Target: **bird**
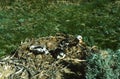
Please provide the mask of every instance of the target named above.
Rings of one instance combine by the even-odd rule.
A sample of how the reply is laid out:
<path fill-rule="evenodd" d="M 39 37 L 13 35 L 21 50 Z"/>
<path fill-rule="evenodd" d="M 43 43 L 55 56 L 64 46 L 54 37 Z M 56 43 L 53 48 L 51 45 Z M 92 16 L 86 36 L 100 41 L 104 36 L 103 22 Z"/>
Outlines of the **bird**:
<path fill-rule="evenodd" d="M 59 46 L 62 50 L 63 49 L 67 48 L 69 44 L 69 40 L 67 38 L 62 40 L 59 42 L 58 48 Z"/>
<path fill-rule="evenodd" d="M 48 54 L 49 52 L 46 47 L 46 46 L 35 45 L 31 45 L 29 48 L 29 50 L 35 54 Z"/>
<path fill-rule="evenodd" d="M 80 43 L 84 42 L 81 40 L 83 39 L 81 35 L 79 35 L 75 38 L 80 41 L 78 42 Z"/>
<path fill-rule="evenodd" d="M 61 59 L 65 58 L 66 54 L 64 52 L 60 52 L 57 56 L 57 59 Z"/>
<path fill-rule="evenodd" d="M 50 52 L 53 57 L 53 58 L 57 59 L 61 59 L 65 58 L 66 54 L 63 52 L 65 51 L 59 48 L 55 48 L 57 49 L 53 50 Z"/>
<path fill-rule="evenodd" d="M 74 37 L 74 39 L 70 41 L 68 46 L 70 47 L 75 46 L 80 43 L 82 43 L 82 36 L 81 35 L 77 35 L 75 39 Z"/>

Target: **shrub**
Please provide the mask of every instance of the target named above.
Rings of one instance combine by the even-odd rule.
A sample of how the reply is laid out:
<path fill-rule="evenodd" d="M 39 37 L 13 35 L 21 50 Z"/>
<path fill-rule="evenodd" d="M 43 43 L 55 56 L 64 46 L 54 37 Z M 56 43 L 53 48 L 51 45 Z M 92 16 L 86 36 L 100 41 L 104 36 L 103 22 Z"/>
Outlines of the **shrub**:
<path fill-rule="evenodd" d="M 109 49 L 110 50 L 100 51 L 100 53 L 94 54 L 93 54 L 86 59 L 88 60 L 87 64 L 86 79 L 119 79 L 120 77 L 120 72 L 119 74 L 120 70 L 120 61 L 119 63 L 120 59 L 119 57 L 120 55 L 120 50 L 119 50 L 115 52 Z"/>

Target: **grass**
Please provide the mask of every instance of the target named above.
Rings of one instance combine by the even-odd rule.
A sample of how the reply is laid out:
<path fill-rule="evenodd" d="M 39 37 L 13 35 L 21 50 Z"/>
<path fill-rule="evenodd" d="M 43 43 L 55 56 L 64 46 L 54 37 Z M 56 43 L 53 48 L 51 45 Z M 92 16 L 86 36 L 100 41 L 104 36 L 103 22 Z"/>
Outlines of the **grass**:
<path fill-rule="evenodd" d="M 38 0 L 40 1 L 35 0 L 35 1 L 20 0 L 16 1 L 16 0 L 8 4 L 1 5 L 0 18 L 0 40 L 1 47 L 0 45 L 1 51 L 1 55 L 4 54 L 11 52 L 13 48 L 14 49 L 20 44 L 21 40 L 23 40 L 27 38 L 35 38 L 43 36 L 52 35 L 53 35 L 58 32 L 64 32 L 70 34 L 76 35 L 78 34 L 82 35 L 85 41 L 89 46 L 96 45 L 97 45 L 102 48 L 107 48 L 116 49 L 118 48 L 120 44 L 119 45 L 120 40 L 119 35 L 120 27 L 119 29 L 120 24 L 119 17 L 120 7 L 119 0 L 117 3 L 117 0 L 113 1 L 107 0 L 104 3 L 104 0 L 100 1 L 100 0 L 87 2 L 82 1 L 78 3 L 64 2 L 53 2 Z M 97 1 L 101 2 L 98 5 Z"/>
<path fill-rule="evenodd" d="M 115 51 L 111 51 L 109 50 L 107 51 L 111 54 L 108 57 L 108 59 L 102 59 L 100 55 L 93 54 L 90 58 L 88 67 L 88 73 L 86 73 L 86 78 L 89 79 L 96 79 L 94 78 L 101 79 L 109 79 L 113 78 L 114 79 L 118 79 L 119 75 L 118 71 L 120 72 L 118 69 L 120 69 L 119 67 L 119 62 L 118 62 L 119 58 L 115 58 L 114 59 L 113 54 L 119 55 L 118 50 L 116 53 L 115 50 L 119 49 L 120 45 L 120 16 L 120 1 L 116 0 L 77 0 L 72 2 L 72 0 L 68 0 L 66 3 L 64 0 L 61 1 L 57 0 L 49 0 L 51 1 L 43 0 L 30 0 L 32 1 L 26 0 L 7 0 L 0 2 L 0 52 L 0 56 L 2 56 L 10 53 L 16 49 L 20 44 L 20 42 L 25 40 L 27 38 L 31 39 L 32 38 L 37 38 L 39 37 L 53 35 L 58 32 L 62 32 L 70 34 L 77 35 L 79 34 L 82 35 L 84 40 L 88 46 L 90 46 L 97 45 L 99 48 L 104 49 L 110 49 Z M 118 64 L 114 64 L 118 67 L 114 70 L 110 67 L 112 64 L 111 60 L 112 61 L 117 61 L 118 63 Z M 95 73 L 92 69 L 96 69 Z M 93 68 L 90 66 L 94 64 Z M 105 68 L 106 67 L 109 69 L 105 70 Z"/>

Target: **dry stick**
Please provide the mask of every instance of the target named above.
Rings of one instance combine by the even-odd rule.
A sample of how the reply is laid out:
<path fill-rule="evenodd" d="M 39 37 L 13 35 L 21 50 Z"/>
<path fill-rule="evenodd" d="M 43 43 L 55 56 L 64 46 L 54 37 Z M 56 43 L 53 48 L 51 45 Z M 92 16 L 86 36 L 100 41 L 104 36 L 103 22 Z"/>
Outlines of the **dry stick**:
<path fill-rule="evenodd" d="M 76 59 L 70 58 L 66 58 L 62 60 L 74 61 L 77 62 L 85 62 L 87 60 L 82 60 L 78 59 L 74 58 Z"/>

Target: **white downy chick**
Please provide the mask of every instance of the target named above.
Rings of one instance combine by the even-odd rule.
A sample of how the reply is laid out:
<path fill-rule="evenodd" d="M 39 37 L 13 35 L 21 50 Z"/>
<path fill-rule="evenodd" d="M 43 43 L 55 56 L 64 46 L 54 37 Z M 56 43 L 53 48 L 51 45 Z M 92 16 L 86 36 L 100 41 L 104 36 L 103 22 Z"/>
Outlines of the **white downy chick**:
<path fill-rule="evenodd" d="M 32 45 L 29 47 L 30 48 L 28 49 L 34 53 L 39 54 L 48 54 L 49 52 L 46 47 L 47 46 L 43 46 L 43 47 L 39 45 Z"/>
<path fill-rule="evenodd" d="M 65 54 L 62 52 L 60 52 L 58 56 L 57 54 L 57 59 L 61 59 L 65 58 L 66 54 Z"/>
<path fill-rule="evenodd" d="M 78 39 L 81 44 L 82 42 L 82 36 L 80 35 L 79 34 L 76 38 Z"/>

